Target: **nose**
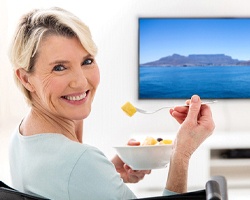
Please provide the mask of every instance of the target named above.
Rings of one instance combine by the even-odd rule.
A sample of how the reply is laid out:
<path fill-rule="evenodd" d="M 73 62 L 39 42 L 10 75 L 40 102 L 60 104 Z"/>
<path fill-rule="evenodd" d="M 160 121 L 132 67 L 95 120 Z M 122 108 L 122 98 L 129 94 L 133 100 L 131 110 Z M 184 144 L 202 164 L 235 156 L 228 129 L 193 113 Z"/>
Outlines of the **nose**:
<path fill-rule="evenodd" d="M 83 88 L 87 85 L 88 81 L 86 76 L 82 68 L 80 68 L 82 67 L 78 68 L 73 71 L 72 70 L 71 76 L 71 80 L 69 85 L 70 87 L 75 89 L 76 88 Z"/>

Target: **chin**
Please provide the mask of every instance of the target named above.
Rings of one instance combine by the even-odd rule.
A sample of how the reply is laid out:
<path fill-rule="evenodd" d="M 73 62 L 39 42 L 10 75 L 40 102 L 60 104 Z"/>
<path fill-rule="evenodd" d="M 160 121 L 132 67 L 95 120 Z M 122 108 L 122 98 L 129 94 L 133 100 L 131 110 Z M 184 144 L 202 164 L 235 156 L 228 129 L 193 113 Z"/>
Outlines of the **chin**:
<path fill-rule="evenodd" d="M 86 118 L 90 115 L 91 111 L 91 108 L 87 108 L 81 109 L 77 108 L 79 109 L 73 109 L 75 110 L 71 109 L 67 111 L 69 112 L 65 111 L 67 112 L 64 112 L 65 117 L 72 120 L 82 120 Z"/>
<path fill-rule="evenodd" d="M 86 119 L 90 114 L 90 110 L 87 114 L 86 112 L 83 114 L 78 116 L 77 115 L 75 120 L 81 120 Z"/>

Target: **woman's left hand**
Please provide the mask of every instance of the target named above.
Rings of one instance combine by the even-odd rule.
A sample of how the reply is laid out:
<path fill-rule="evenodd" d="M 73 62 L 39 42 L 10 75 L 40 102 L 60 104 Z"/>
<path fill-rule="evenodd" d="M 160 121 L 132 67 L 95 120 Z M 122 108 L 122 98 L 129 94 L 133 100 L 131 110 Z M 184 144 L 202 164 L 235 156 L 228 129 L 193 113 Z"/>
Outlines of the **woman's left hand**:
<path fill-rule="evenodd" d="M 116 169 L 119 174 L 120 172 L 121 177 L 125 183 L 136 183 L 143 179 L 146 174 L 150 174 L 151 172 L 151 170 L 134 170 L 132 169 L 120 159 L 118 155 L 116 155 L 112 160 L 113 164 L 114 164 Z M 128 145 L 135 146 L 141 145 L 139 144 L 141 143 L 132 139 L 130 141 L 129 139 Z"/>

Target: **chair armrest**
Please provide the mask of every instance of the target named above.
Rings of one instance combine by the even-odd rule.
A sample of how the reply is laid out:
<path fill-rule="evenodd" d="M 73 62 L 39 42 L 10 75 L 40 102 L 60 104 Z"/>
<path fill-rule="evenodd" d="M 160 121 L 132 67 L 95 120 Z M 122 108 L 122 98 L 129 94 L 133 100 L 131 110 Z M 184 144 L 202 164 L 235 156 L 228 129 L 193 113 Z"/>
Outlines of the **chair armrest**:
<path fill-rule="evenodd" d="M 220 191 L 220 187 L 217 181 L 213 180 L 209 180 L 206 184 L 206 200 L 222 200 L 221 194 Z"/>
<path fill-rule="evenodd" d="M 228 192 L 227 181 L 225 177 L 223 176 L 213 176 L 209 179 L 212 180 L 216 181 L 219 185 L 221 197 L 222 200 L 228 200 Z"/>

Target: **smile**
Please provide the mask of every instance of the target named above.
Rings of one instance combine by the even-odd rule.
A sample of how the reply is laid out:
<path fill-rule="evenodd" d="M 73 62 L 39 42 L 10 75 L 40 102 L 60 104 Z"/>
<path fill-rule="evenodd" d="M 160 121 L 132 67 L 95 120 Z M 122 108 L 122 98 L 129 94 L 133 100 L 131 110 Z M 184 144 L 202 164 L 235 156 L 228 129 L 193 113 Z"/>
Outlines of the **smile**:
<path fill-rule="evenodd" d="M 63 96 L 63 98 L 68 100 L 71 101 L 79 101 L 85 98 L 87 94 L 87 92 L 84 93 L 80 95 L 74 96 Z"/>

